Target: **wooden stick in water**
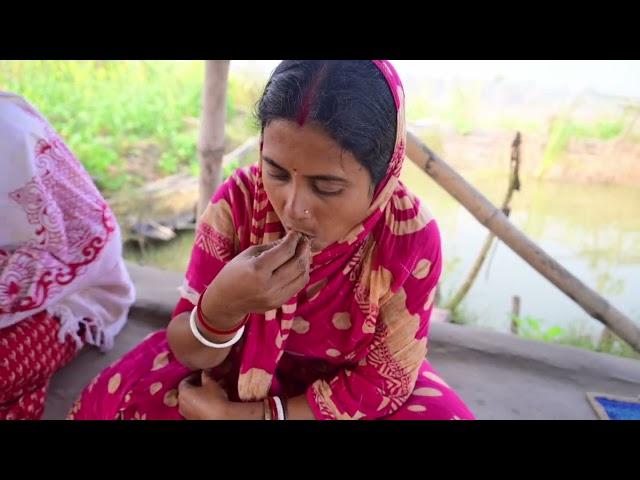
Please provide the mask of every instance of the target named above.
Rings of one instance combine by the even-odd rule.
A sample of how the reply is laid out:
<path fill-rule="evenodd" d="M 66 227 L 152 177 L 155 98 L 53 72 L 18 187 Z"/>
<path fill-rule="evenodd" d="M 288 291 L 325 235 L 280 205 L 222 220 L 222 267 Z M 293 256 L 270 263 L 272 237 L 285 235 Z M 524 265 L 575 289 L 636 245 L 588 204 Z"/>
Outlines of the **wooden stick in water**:
<path fill-rule="evenodd" d="M 572 274 L 511 223 L 505 214 L 418 139 L 413 133 L 407 132 L 407 157 L 429 175 L 434 181 L 451 195 L 461 204 L 479 221 L 529 264 L 579 305 L 591 316 L 602 323 L 640 353 L 640 327 L 632 322 L 627 316 Z"/>

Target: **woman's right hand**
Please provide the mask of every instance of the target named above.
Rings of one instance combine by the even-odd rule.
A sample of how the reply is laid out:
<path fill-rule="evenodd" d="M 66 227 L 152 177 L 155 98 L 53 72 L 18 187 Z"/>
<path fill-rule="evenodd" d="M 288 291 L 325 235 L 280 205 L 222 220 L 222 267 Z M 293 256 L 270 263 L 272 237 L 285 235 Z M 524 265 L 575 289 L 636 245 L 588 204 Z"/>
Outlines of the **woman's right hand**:
<path fill-rule="evenodd" d="M 311 258 L 309 239 L 296 232 L 289 232 L 284 238 L 270 244 L 250 247 L 233 258 L 218 274 L 206 290 L 202 303 L 203 312 L 207 318 L 214 322 L 216 327 L 224 329 L 236 325 L 241 318 L 250 313 L 262 313 L 279 307 L 296 294 L 308 283 Z"/>

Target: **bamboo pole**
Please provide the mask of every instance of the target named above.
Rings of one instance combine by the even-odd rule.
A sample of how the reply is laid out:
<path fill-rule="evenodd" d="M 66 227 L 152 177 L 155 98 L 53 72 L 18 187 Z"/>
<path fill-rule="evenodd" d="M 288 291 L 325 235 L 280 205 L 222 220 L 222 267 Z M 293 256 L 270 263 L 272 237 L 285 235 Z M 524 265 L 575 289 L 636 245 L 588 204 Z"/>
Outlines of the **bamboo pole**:
<path fill-rule="evenodd" d="M 226 115 L 226 104 L 227 84 L 230 60 L 206 60 L 205 79 L 202 97 L 202 107 L 199 138 L 198 143 L 198 155 L 200 163 L 200 173 L 199 198 L 197 212 L 197 219 L 201 215 L 221 181 L 222 163 L 224 152 L 224 130 Z"/>
<path fill-rule="evenodd" d="M 466 278 L 459 289 L 446 306 L 447 309 L 453 311 L 457 308 L 473 285 L 477 276 L 480 271 L 493 242 L 495 238 L 495 234 L 489 230 L 480 252 Z M 519 168 L 520 164 L 520 150 L 521 136 L 519 132 L 515 136 L 511 149 L 510 172 L 508 186 L 506 194 L 501 206 L 502 212 L 509 217 L 510 208 L 510 204 L 514 191 L 520 190 Z"/>
<path fill-rule="evenodd" d="M 407 133 L 407 157 L 423 170 L 460 203 L 482 224 L 491 231 L 524 260 L 585 310 L 591 316 L 602 323 L 640 353 L 640 328 L 599 294 L 590 288 L 567 270 L 512 224 L 506 215 L 435 154 L 412 133 Z"/>

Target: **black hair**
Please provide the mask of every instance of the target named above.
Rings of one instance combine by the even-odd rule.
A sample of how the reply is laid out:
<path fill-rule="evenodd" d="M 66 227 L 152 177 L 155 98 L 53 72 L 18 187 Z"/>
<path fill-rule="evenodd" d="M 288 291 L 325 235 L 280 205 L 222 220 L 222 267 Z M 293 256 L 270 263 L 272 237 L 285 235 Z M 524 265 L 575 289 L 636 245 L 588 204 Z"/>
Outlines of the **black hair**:
<path fill-rule="evenodd" d="M 397 114 L 393 95 L 382 73 L 372 61 L 362 60 L 285 60 L 279 64 L 272 74 L 257 105 L 256 115 L 262 130 L 273 120 L 283 119 L 303 124 L 309 121 L 321 128 L 342 148 L 352 153 L 368 171 L 375 188 L 385 175 L 394 149 L 397 125 Z"/>

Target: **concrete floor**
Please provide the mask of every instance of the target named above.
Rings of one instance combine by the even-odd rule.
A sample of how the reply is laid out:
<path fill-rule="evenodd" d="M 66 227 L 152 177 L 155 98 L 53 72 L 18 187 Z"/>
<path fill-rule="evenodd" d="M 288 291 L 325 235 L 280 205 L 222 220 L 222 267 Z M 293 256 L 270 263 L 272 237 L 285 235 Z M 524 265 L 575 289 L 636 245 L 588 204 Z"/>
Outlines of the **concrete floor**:
<path fill-rule="evenodd" d="M 431 329 L 428 358 L 441 375 L 459 393 L 479 419 L 597 419 L 586 397 L 586 392 L 593 391 L 625 396 L 640 396 L 640 361 L 522 339 L 479 328 L 434 322 Z M 99 372 L 132 348 L 148 334 L 165 327 L 178 295 L 176 288 L 181 282 L 181 275 L 133 265 L 128 265 L 137 290 L 136 307 L 132 310 L 129 321 L 117 339 L 113 350 L 104 354 L 93 348 L 85 348 L 73 362 L 56 374 L 52 380 L 45 411 L 44 419 L 62 419 L 81 390 Z"/>

